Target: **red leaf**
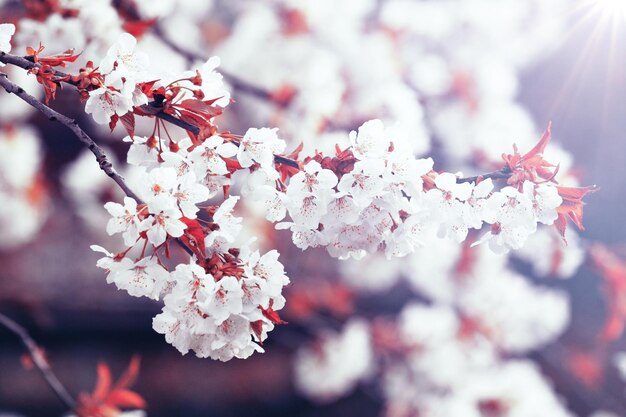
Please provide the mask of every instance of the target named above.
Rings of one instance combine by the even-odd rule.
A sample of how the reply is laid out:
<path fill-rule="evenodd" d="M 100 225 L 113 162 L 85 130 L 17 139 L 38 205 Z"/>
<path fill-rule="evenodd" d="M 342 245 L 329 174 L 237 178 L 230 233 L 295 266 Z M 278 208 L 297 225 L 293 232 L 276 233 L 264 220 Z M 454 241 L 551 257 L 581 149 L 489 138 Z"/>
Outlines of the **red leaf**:
<path fill-rule="evenodd" d="M 129 408 L 142 409 L 146 407 L 146 403 L 144 399 L 138 394 L 130 390 L 124 389 L 115 389 L 109 396 L 107 402 L 108 404 L 116 407 L 125 408 Z"/>
<path fill-rule="evenodd" d="M 558 217 L 555 222 L 555 226 L 563 238 L 566 230 L 567 222 L 568 217 L 580 230 L 584 230 L 583 222 L 583 207 L 585 204 L 582 199 L 588 194 L 597 191 L 597 186 L 581 187 L 568 187 L 556 186 L 557 190 L 563 201 L 561 205 L 557 209 Z"/>
<path fill-rule="evenodd" d="M 538 155 L 542 155 L 544 152 L 551 139 L 551 122 L 549 122 L 547 127 L 539 142 L 528 152 L 522 157 L 523 160 L 527 160 L 534 157 Z"/>
<path fill-rule="evenodd" d="M 95 389 L 91 395 L 83 393 L 79 395 L 75 412 L 80 417 L 100 417 L 117 415 L 121 412 L 120 408 L 145 408 L 146 404 L 145 400 L 138 394 L 128 389 L 128 386 L 134 383 L 139 371 L 139 365 L 140 361 L 138 356 L 133 356 L 128 368 L 111 389 L 112 381 L 110 369 L 106 364 L 100 363 L 97 369 L 98 377 Z"/>
<path fill-rule="evenodd" d="M 47 57 L 38 57 L 38 62 L 44 65 L 48 65 L 51 67 L 59 66 L 62 67 L 66 67 L 66 63 L 72 63 L 76 61 L 81 54 L 74 55 L 74 50 L 70 49 L 65 51 L 64 53 L 51 56 Z"/>
<path fill-rule="evenodd" d="M 140 355 L 133 355 L 130 362 L 128 367 L 115 384 L 116 388 L 125 388 L 130 386 L 134 384 L 138 376 L 140 367 L 141 359 Z"/>
<path fill-rule="evenodd" d="M 276 324 L 287 324 L 287 322 L 283 321 L 278 314 L 271 306 L 267 308 L 269 309 L 265 309 L 261 307 L 261 310 L 264 316 L 273 323 Z"/>
<path fill-rule="evenodd" d="M 201 114 L 208 118 L 212 118 L 221 114 L 222 114 L 222 109 L 218 107 L 213 107 L 205 102 L 201 100 L 195 99 L 188 99 L 176 104 L 176 108 L 181 108 L 186 109 L 193 112 Z"/>
<path fill-rule="evenodd" d="M 204 240 L 205 236 L 202 228 L 198 220 L 194 219 L 189 219 L 184 217 L 180 220 L 187 225 L 187 227 L 183 235 L 180 239 L 195 253 L 198 258 L 202 260 L 206 258 Z"/>
<path fill-rule="evenodd" d="M 135 126 L 135 120 L 134 113 L 130 112 L 127 112 L 127 113 L 120 117 L 120 119 L 129 136 L 133 139 L 134 139 Z"/>
<path fill-rule="evenodd" d="M 111 117 L 109 124 L 109 127 L 112 132 L 116 126 L 119 119 L 119 117 L 117 114 L 113 114 Z"/>
<path fill-rule="evenodd" d="M 289 159 L 297 160 L 299 157 L 299 155 L 302 151 L 304 147 L 304 146 L 303 142 L 299 142 L 301 143 L 289 154 L 285 156 Z"/>
<path fill-rule="evenodd" d="M 112 378 L 111 372 L 107 364 L 99 363 L 97 367 L 97 382 L 93 392 L 91 396 L 95 401 L 103 401 L 109 393 L 111 388 Z"/>
<path fill-rule="evenodd" d="M 262 333 L 263 321 L 261 320 L 256 320 L 258 321 L 251 322 L 251 327 L 260 344 Z"/>
<path fill-rule="evenodd" d="M 537 144 L 528 152 L 522 156 L 515 145 L 513 154 L 503 154 L 503 159 L 511 173 L 507 181 L 509 185 L 517 187 L 521 190 L 522 184 L 526 181 L 531 181 L 535 183 L 554 182 L 554 178 L 558 170 L 558 166 L 550 163 L 543 158 L 543 153 L 550 141 L 551 137 L 551 124 L 549 124 L 543 135 Z"/>
<path fill-rule="evenodd" d="M 157 20 L 155 17 L 151 19 L 147 20 L 125 21 L 122 26 L 124 30 L 132 35 L 137 38 L 142 36 L 145 32 L 153 26 Z"/>

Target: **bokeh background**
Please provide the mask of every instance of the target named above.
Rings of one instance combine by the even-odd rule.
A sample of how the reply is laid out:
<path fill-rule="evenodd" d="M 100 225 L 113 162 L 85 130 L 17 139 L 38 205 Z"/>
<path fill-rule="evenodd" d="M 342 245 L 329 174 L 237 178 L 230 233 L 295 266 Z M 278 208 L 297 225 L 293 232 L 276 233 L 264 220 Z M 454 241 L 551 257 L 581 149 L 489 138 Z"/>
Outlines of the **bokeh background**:
<path fill-rule="evenodd" d="M 135 388 L 149 402 L 148 415 L 155 417 L 178 416 L 273 416 L 357 416 L 364 417 L 380 415 L 382 404 L 374 389 L 365 386 L 346 398 L 327 405 L 320 405 L 303 398 L 294 390 L 291 359 L 294 347 L 308 336 L 306 330 L 297 323 L 275 329 L 266 346 L 267 352 L 244 361 L 235 360 L 225 363 L 197 359 L 191 355 L 183 357 L 151 329 L 151 319 L 161 308 L 158 303 L 131 297 L 105 282 L 103 273 L 94 267 L 97 256 L 88 249 L 94 237 L 78 219 L 63 193 L 52 193 L 50 216 L 36 239 L 22 247 L 0 253 L 0 310 L 25 326 L 45 349 L 59 377 L 73 394 L 92 389 L 96 377 L 96 365 L 100 360 L 109 363 L 115 375 L 121 373 L 134 352 L 142 356 L 141 375 Z M 522 73 L 519 101 L 529 109 L 540 127 L 552 120 L 555 137 L 563 147 L 572 153 L 585 184 L 598 184 L 602 189 L 590 198 L 585 212 L 586 238 L 607 243 L 626 251 L 626 195 L 626 19 L 621 16 L 610 21 L 590 17 L 572 1 L 569 30 L 553 52 Z M 555 347 L 551 345 L 533 355 L 573 412 L 585 416 L 600 408 L 619 410 L 626 416 L 626 395 L 615 370 L 608 367 L 606 381 L 596 388 L 588 387 L 572 375 L 563 352 L 563 345 L 589 349 L 606 315 L 600 279 L 591 265 L 584 265 L 572 279 L 549 284 L 567 289 L 572 298 L 572 318 L 570 327 Z M 0 328 L 0 410 L 14 411 L 27 416 L 56 417 L 65 410 L 36 371 L 24 369 L 20 358 L 24 352 L 15 336 Z M 31 121 L 45 131 L 45 178 L 54 188 L 59 188 L 61 169 L 79 154 L 81 147 L 63 127 L 34 114 Z M 289 276 L 319 276 L 332 281 L 335 270 L 320 270 L 320 252 L 301 253 L 289 244 L 280 244 Z M 363 311 L 393 309 L 398 302 L 407 298 L 401 287 L 387 294 L 386 299 L 361 299 L 359 306 Z M 55 105 L 71 111 L 74 95 L 62 91 Z M 93 130 L 94 135 L 106 141 L 102 132 Z M 619 349 L 626 341 L 622 339 L 614 348 Z"/>

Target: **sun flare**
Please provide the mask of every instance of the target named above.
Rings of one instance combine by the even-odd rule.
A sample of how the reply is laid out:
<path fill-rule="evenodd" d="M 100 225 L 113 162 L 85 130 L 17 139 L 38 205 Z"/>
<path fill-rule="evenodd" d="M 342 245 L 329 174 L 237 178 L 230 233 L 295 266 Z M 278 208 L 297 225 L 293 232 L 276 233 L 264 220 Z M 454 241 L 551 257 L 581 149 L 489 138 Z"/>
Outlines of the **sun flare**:
<path fill-rule="evenodd" d="M 626 0 L 596 0 L 596 6 L 603 12 L 607 14 L 614 15 L 620 15 L 626 18 Z"/>

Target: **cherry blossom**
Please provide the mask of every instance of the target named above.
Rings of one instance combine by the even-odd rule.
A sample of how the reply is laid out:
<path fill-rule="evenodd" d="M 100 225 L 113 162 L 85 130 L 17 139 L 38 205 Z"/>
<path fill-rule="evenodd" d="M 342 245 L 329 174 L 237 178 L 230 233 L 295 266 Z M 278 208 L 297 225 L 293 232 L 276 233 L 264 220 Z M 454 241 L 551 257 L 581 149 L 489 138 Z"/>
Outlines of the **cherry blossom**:
<path fill-rule="evenodd" d="M 201 90 L 205 97 L 210 99 L 215 100 L 215 104 L 221 107 L 226 107 L 230 102 L 230 92 L 224 87 L 223 76 L 215 70 L 220 66 L 220 57 L 212 57 L 204 63 L 199 71 L 198 71 L 202 80 Z"/>
<path fill-rule="evenodd" d="M 105 86 L 97 89 L 90 92 L 85 107 L 85 111 L 91 115 L 98 124 L 108 124 L 113 115 L 123 116 L 133 109 L 132 90 L 130 92 L 131 96 L 128 95 L 129 91 L 125 86 L 123 92 L 113 90 Z"/>
<path fill-rule="evenodd" d="M 179 209 L 168 201 L 160 199 L 155 199 L 150 210 L 151 215 L 146 218 L 139 226 L 144 230 L 146 230 L 146 234 L 151 244 L 158 246 L 165 242 L 168 235 L 174 237 L 178 237 L 182 236 L 187 225 L 180 220 L 182 214 Z"/>
<path fill-rule="evenodd" d="M 149 59 L 147 55 L 141 52 L 136 50 L 137 41 L 133 36 L 127 33 L 123 33 L 119 37 L 115 44 L 111 46 L 106 55 L 100 63 L 99 68 L 102 74 L 110 74 L 115 73 L 116 78 L 134 81 L 143 81 L 149 64 Z"/>
<path fill-rule="evenodd" d="M 223 175 L 228 172 L 224 158 L 229 158 L 237 155 L 237 147 L 231 143 L 225 143 L 223 138 L 219 136 L 212 136 L 206 140 L 203 144 L 197 147 L 190 153 L 189 158 L 193 163 L 198 177 L 203 178 L 208 174 L 217 175 Z"/>
<path fill-rule="evenodd" d="M 279 139 L 277 133 L 277 129 L 260 129 L 250 128 L 241 140 L 237 155 L 237 159 L 243 168 L 249 168 L 253 163 L 257 163 L 264 168 L 273 168 L 274 155 L 283 153 L 286 145 L 285 142 Z"/>
<path fill-rule="evenodd" d="M 140 227 L 140 220 L 138 214 L 137 202 L 133 198 L 125 197 L 123 205 L 112 202 L 106 203 L 104 207 L 109 212 L 112 217 L 107 224 L 107 232 L 110 236 L 121 232 L 126 246 L 131 246 L 136 242 L 139 237 Z"/>

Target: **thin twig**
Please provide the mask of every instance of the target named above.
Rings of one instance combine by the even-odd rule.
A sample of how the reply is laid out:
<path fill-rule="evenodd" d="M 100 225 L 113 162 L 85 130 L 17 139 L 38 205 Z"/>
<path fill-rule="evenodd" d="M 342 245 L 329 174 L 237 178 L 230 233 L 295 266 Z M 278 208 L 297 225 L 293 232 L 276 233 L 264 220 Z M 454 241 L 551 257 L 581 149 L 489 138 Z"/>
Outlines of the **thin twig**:
<path fill-rule="evenodd" d="M 65 405 L 70 410 L 74 410 L 76 405 L 75 401 L 64 386 L 56 376 L 52 370 L 49 364 L 42 354 L 42 350 L 38 347 L 37 343 L 30 337 L 26 329 L 5 315 L 0 313 L 0 324 L 19 337 L 29 352 L 33 362 L 40 372 L 48 384 L 53 390 L 57 396 Z"/>
<path fill-rule="evenodd" d="M 148 102 L 150 103 L 138 107 L 143 110 L 146 114 L 150 114 L 190 132 L 196 135 L 200 133 L 199 127 L 179 119 L 160 110 L 163 107 L 154 102 Z M 31 57 L 22 57 L 5 53 L 0 51 L 0 62 L 16 66 L 26 70 L 30 70 L 36 68 L 41 68 L 40 64 L 34 62 Z M 60 78 L 64 82 L 71 85 L 76 86 L 77 84 L 71 77 L 70 75 L 59 71 L 54 71 L 54 76 Z"/>
<path fill-rule="evenodd" d="M 9 80 L 6 74 L 0 73 L 0 85 L 9 93 L 14 94 L 46 116 L 51 121 L 56 121 L 62 124 L 72 131 L 77 138 L 87 146 L 89 150 L 93 153 L 100 167 L 109 177 L 113 179 L 124 192 L 128 196 L 133 198 L 139 200 L 135 193 L 129 188 L 122 176 L 117 173 L 108 159 L 103 149 L 96 144 L 94 140 L 81 129 L 76 120 L 70 118 L 54 110 L 41 102 L 36 98 L 27 93 L 24 89 L 15 84 Z"/>
<path fill-rule="evenodd" d="M 151 102 L 141 107 L 146 108 L 148 113 L 190 132 L 197 135 L 200 131 L 199 127 L 181 120 L 171 115 L 161 111 L 155 113 L 149 109 L 159 108 L 158 104 Z M 27 70 L 40 67 L 40 65 L 34 62 L 27 57 L 21 57 L 0 52 L 0 62 L 17 66 Z M 191 60 L 204 60 L 199 55 L 181 48 L 166 37 L 158 26 L 155 26 L 155 33 L 167 46 Z M 506 179 L 510 177 L 511 173 L 507 166 L 503 169 L 485 174 L 471 177 L 458 179 L 456 183 L 475 182 L 480 179 Z M 232 83 L 234 87 L 264 98 L 271 96 L 268 92 L 257 87 L 244 83 L 238 85 L 238 79 L 221 71 L 228 80 Z M 298 161 L 279 155 L 274 155 L 276 162 L 296 168 L 300 167 Z M 56 70 L 54 75 L 60 78 L 64 78 L 64 82 L 75 85 L 68 74 Z M 66 119 L 81 132 L 85 133 L 77 126 L 75 121 L 61 115 Z M 55 111 L 40 103 L 35 97 L 30 97 L 37 103 L 53 112 Z M 126 190 L 122 187 L 128 196 L 132 196 Z M 93 143 L 93 141 L 85 134 L 86 138 Z M 86 142 L 79 136 L 89 147 L 90 143 Z M 239 142 L 233 142 L 239 147 Z M 67 126 L 70 127 L 68 124 L 61 122 Z M 16 88 L 21 89 L 13 84 Z M 121 187 L 122 185 L 116 180 Z M 105 171 L 110 176 L 109 172 Z"/>
<path fill-rule="evenodd" d="M 461 183 L 476 182 L 480 180 L 488 179 L 489 178 L 497 180 L 500 179 L 506 179 L 511 178 L 512 172 L 508 166 L 504 166 L 502 169 L 488 173 L 480 175 L 469 177 L 457 179 L 457 183 Z"/>
<path fill-rule="evenodd" d="M 283 106 L 287 103 L 278 102 L 273 99 L 273 94 L 267 90 L 249 83 L 221 68 L 219 71 L 232 87 L 238 91 L 267 101 L 271 101 Z M 154 34 L 167 46 L 173 51 L 184 57 L 190 63 L 197 61 L 206 61 L 207 58 L 195 52 L 184 49 L 167 37 L 163 30 L 159 25 L 155 25 L 153 29 Z"/>

